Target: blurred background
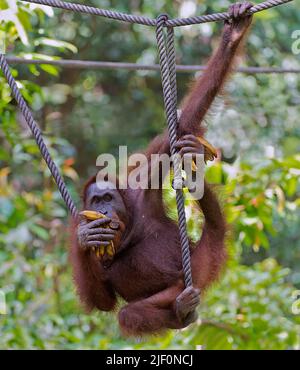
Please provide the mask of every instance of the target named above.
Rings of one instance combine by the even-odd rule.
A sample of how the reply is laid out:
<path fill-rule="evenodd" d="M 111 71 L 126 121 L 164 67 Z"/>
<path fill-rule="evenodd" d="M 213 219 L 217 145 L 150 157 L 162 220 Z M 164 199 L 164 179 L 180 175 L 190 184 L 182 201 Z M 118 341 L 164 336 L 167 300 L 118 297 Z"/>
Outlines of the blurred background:
<path fill-rule="evenodd" d="M 0 314 L 0 348 L 83 349 L 293 349 L 300 348 L 300 189 L 299 185 L 300 163 L 300 74 L 235 74 L 227 85 L 227 94 L 219 98 L 207 118 L 208 140 L 222 151 L 222 161 L 208 165 L 206 174 L 208 181 L 216 185 L 231 229 L 228 244 L 230 259 L 222 279 L 211 288 L 199 309 L 199 321 L 183 331 L 169 331 L 165 335 L 137 340 L 121 338 L 115 315 L 101 313 L 85 314 L 79 304 L 74 291 L 68 257 L 69 238 L 66 230 L 69 220 L 64 204 L 3 78 L 0 72 L 0 290 L 6 298 L 6 315 Z M 78 205 L 81 185 L 95 170 L 95 159 L 103 152 L 118 154 L 118 145 L 128 145 L 130 151 L 142 150 L 156 134 L 162 132 L 166 125 L 163 107 L 160 77 L 158 72 L 114 70 L 64 69 L 52 66 L 12 65 L 12 71 L 25 98 L 44 133 L 44 137 Z M 13 0 L 0 0 L 0 46 L 6 46 L 6 55 L 38 59 L 68 58 L 99 61 L 135 62 L 150 64 L 158 61 L 154 29 L 44 7 Z M 257 14 L 240 65 L 247 66 L 300 68 L 300 49 L 295 36 L 300 24 L 299 0 L 289 4 Z M 165 11 L 173 18 L 225 11 L 232 2 L 225 0 L 206 1 L 194 0 L 173 1 L 169 0 L 88 0 L 84 4 L 154 17 Z M 222 24 L 212 23 L 175 29 L 178 64 L 204 64 L 218 43 Z M 179 97 L 183 97 L 193 73 L 179 73 L 178 78 Z M 192 237 L 199 237 L 199 218 L 189 211 L 188 227 Z M 173 217 L 175 203 L 172 191 L 166 191 L 165 198 Z"/>

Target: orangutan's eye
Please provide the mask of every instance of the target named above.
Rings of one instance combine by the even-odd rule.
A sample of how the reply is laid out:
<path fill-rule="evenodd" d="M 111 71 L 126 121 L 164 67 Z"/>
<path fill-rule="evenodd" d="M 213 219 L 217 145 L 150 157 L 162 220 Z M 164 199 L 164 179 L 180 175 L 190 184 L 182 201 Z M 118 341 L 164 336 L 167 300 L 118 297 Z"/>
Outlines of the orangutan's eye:
<path fill-rule="evenodd" d="M 103 196 L 103 200 L 106 202 L 110 202 L 112 200 L 112 196 L 110 194 L 106 194 Z"/>
<path fill-rule="evenodd" d="M 92 199 L 92 203 L 99 203 L 101 200 L 101 198 L 97 196 L 94 196 Z"/>

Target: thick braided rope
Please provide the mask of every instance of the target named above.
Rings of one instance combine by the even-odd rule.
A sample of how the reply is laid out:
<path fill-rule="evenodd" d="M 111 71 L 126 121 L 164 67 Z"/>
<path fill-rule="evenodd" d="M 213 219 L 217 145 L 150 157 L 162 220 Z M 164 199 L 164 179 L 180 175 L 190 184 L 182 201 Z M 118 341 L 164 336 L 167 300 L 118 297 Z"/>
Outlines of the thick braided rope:
<path fill-rule="evenodd" d="M 170 149 L 173 160 L 174 174 L 174 182 L 178 184 L 178 179 L 182 183 L 179 157 L 176 153 L 175 145 L 177 138 L 177 126 L 176 95 L 173 93 L 176 88 L 176 75 L 174 84 L 174 76 L 175 54 L 174 44 L 172 44 L 173 36 L 169 34 L 167 38 L 167 46 L 166 46 L 164 34 L 164 28 L 167 17 L 166 15 L 160 15 L 157 20 L 156 36 L 157 40 L 161 70 L 162 85 L 163 91 L 165 108 L 169 133 Z M 176 197 L 178 216 L 179 231 L 182 251 L 182 260 L 185 283 L 186 287 L 192 286 L 192 276 L 189 243 L 187 232 L 184 199 L 182 188 L 176 188 Z M 171 86 L 171 80 L 173 83 Z"/>
<path fill-rule="evenodd" d="M 21 1 L 32 3 L 50 6 L 76 12 L 100 16 L 125 22 L 139 24 L 149 26 L 156 26 L 157 21 L 148 17 L 123 13 L 115 11 L 102 9 L 75 3 L 61 1 L 59 0 L 23 0 Z M 209 22 L 222 21 L 230 19 L 229 13 L 216 13 L 214 14 L 184 18 L 178 18 L 166 21 L 163 27 L 171 27 L 184 26 Z M 293 1 L 294 0 L 269 0 L 254 6 L 248 11 L 252 14 L 280 5 Z"/>
<path fill-rule="evenodd" d="M 34 119 L 32 114 L 20 92 L 14 79 L 11 73 L 8 65 L 4 55 L 0 53 L 0 65 L 4 75 L 11 89 L 13 95 L 20 108 L 21 111 L 34 137 L 42 155 L 57 185 L 62 197 L 71 213 L 74 218 L 77 218 L 77 212 L 76 207 L 71 197 L 61 176 L 57 167 L 52 159 L 50 154 L 43 139 L 41 132 L 37 124 Z"/>
<path fill-rule="evenodd" d="M 187 233 L 184 197 L 182 190 L 182 179 L 179 162 L 173 165 L 178 167 L 177 180 L 179 183 L 180 189 L 176 189 L 176 197 L 178 217 L 182 251 L 182 261 L 185 278 L 185 283 L 187 287 L 192 285 L 192 273 L 191 268 L 189 242 Z M 172 136 L 172 143 L 174 138 L 177 139 L 178 118 L 177 111 L 177 85 L 176 62 L 176 55 L 174 33 L 174 28 L 168 26 L 167 33 L 166 43 L 169 74 L 169 81 L 171 90 L 172 108 L 172 130 L 169 132 Z M 174 150 L 172 150 L 172 151 L 174 155 Z M 175 180 L 176 176 L 174 176 Z"/>
<path fill-rule="evenodd" d="M 114 11 L 88 6 L 81 4 L 74 3 L 57 0 L 31 0 L 27 1 L 25 0 L 21 0 L 27 2 L 45 5 L 51 6 L 56 8 L 60 8 L 65 10 L 99 16 L 121 21 L 135 24 L 139 24 L 149 26 L 156 26 L 156 20 L 147 17 L 136 15 L 132 15 Z"/>
<path fill-rule="evenodd" d="M 171 20 L 167 22 L 167 26 L 175 27 L 191 25 L 204 23 L 229 20 L 231 18 L 228 12 L 218 13 L 208 15 L 191 17 L 187 18 L 179 18 Z M 294 0 L 270 0 L 265 2 L 258 4 L 249 9 L 249 14 L 253 14 L 267 9 L 287 3 Z"/>
<path fill-rule="evenodd" d="M 177 84 L 176 63 L 176 56 L 175 45 L 174 34 L 174 30 L 172 27 L 168 27 L 167 32 L 167 51 L 169 70 L 170 82 L 172 94 L 173 102 L 173 113 L 175 116 L 176 121 L 178 120 L 177 113 Z"/>

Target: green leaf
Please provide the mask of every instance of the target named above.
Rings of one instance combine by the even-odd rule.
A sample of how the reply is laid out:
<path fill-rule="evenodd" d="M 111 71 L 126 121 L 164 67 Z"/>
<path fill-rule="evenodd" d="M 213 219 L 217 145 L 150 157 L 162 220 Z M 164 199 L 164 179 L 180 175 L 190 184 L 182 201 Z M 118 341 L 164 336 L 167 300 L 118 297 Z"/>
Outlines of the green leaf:
<path fill-rule="evenodd" d="M 39 66 L 41 67 L 40 68 L 50 74 L 54 76 L 58 76 L 59 72 L 57 67 L 50 65 L 45 64 L 45 65 L 43 64 Z"/>
<path fill-rule="evenodd" d="M 33 224 L 29 226 L 30 231 L 36 235 L 43 240 L 47 241 L 48 239 L 49 241 L 49 235 L 48 231 L 41 227 L 35 224 Z"/>
<path fill-rule="evenodd" d="M 78 49 L 75 46 L 68 42 L 64 41 L 58 40 L 43 37 L 35 40 L 35 44 L 36 46 L 43 45 L 54 47 L 56 48 L 67 49 L 74 53 L 77 53 Z"/>

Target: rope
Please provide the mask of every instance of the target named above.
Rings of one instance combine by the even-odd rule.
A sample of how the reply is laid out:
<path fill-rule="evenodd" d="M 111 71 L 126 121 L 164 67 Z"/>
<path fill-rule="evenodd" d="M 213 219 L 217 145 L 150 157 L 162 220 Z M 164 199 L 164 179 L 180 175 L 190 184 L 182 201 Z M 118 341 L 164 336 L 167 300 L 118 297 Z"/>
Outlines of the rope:
<path fill-rule="evenodd" d="M 178 121 L 177 112 L 177 85 L 176 64 L 176 55 L 175 46 L 174 33 L 174 29 L 170 27 L 167 30 L 167 52 L 169 68 L 170 82 L 172 94 L 173 102 L 173 114 L 175 115 L 174 120 Z"/>
<path fill-rule="evenodd" d="M 56 165 L 52 159 L 50 154 L 44 141 L 40 130 L 37 124 L 34 119 L 32 114 L 20 92 L 15 80 L 12 75 L 4 55 L 0 53 L 0 65 L 4 75 L 11 89 L 13 95 L 34 137 L 42 155 L 57 185 L 63 199 L 71 213 L 71 214 L 75 219 L 77 216 L 77 212 L 75 204 L 71 198 L 69 193 Z"/>
<path fill-rule="evenodd" d="M 107 69 L 109 70 L 124 69 L 132 71 L 136 70 L 149 71 L 160 71 L 160 64 L 151 64 L 151 65 L 135 63 L 113 62 L 92 61 L 64 59 L 54 60 L 45 60 L 27 59 L 11 56 L 6 56 L 6 60 L 9 64 L 42 65 L 52 65 L 65 68 L 84 69 Z M 240 67 L 235 70 L 235 72 L 250 74 L 280 74 L 291 73 L 296 74 L 300 73 L 300 68 L 265 67 Z M 200 65 L 176 65 L 176 72 L 180 72 L 185 73 L 202 71 L 206 70 L 206 66 Z"/>
<path fill-rule="evenodd" d="M 170 146 L 170 151 L 173 159 L 174 175 L 174 181 L 175 185 L 180 239 L 181 243 L 184 278 L 186 287 L 192 286 L 192 276 L 189 243 L 186 225 L 186 219 L 184 203 L 184 197 L 182 189 L 182 181 L 180 159 L 176 152 L 175 144 L 177 139 L 177 114 L 176 105 L 177 101 L 176 82 L 175 58 L 174 35 L 173 30 L 168 29 L 167 39 L 167 43 L 165 42 L 164 31 L 164 27 L 167 21 L 167 15 L 162 15 L 158 16 L 157 23 L 156 34 L 161 70 L 161 75 L 164 100 L 166 114 L 168 126 Z"/>
<path fill-rule="evenodd" d="M 23 0 L 21 1 L 50 6 L 66 10 L 104 17 L 129 23 L 150 26 L 156 26 L 158 21 L 144 16 L 127 14 L 115 11 L 102 9 L 85 5 L 57 0 Z M 164 27 L 174 27 L 191 25 L 205 23 L 209 22 L 229 20 L 230 18 L 229 13 L 216 13 L 214 14 L 184 18 L 180 18 L 168 20 L 164 23 Z M 249 11 L 252 14 L 293 1 L 294 0 L 270 0 L 253 6 Z"/>
<path fill-rule="evenodd" d="M 83 13 L 93 15 L 100 16 L 108 18 L 129 23 L 150 26 L 156 26 L 156 20 L 147 17 L 136 15 L 132 15 L 119 12 L 115 11 L 107 10 L 75 3 L 61 1 L 59 0 L 21 0 L 31 3 L 40 4 L 71 11 L 79 13 Z"/>
<path fill-rule="evenodd" d="M 167 26 L 175 27 L 182 26 L 192 25 L 211 22 L 229 20 L 231 16 L 227 13 L 217 13 L 209 15 L 191 17 L 187 18 L 179 18 L 171 20 L 167 23 Z M 271 0 L 256 5 L 249 9 L 249 13 L 252 14 L 277 6 L 293 1 L 294 0 Z"/>

